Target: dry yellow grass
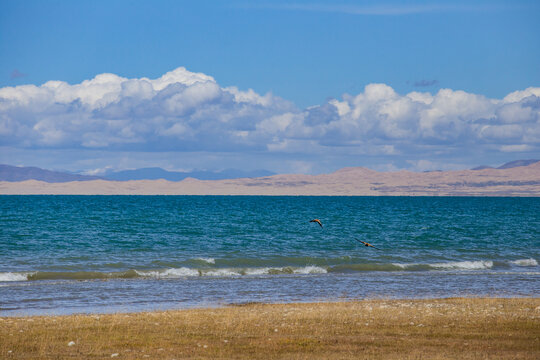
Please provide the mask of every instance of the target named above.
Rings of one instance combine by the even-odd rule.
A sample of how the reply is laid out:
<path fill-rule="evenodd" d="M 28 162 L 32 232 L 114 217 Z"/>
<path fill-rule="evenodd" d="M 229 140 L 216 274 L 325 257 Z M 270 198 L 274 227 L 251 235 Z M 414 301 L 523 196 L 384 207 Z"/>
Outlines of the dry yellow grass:
<path fill-rule="evenodd" d="M 220 308 L 126 314 L 0 318 L 0 359 L 100 359 L 104 358 L 133 359 L 363 359 L 540 359 L 540 299 L 459 299 L 434 300 L 373 300 L 354 302 L 298 304 L 253 304 Z"/>

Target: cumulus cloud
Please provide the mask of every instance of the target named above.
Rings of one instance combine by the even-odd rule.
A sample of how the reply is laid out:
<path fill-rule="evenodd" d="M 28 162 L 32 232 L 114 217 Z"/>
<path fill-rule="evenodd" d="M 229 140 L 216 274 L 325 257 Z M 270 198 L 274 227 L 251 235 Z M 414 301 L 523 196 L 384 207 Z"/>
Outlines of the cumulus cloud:
<path fill-rule="evenodd" d="M 27 85 L 0 89 L 0 135 L 6 144 L 28 147 L 69 147 L 135 149 L 157 150 L 163 148 L 178 150 L 191 150 L 210 147 L 228 149 L 232 146 L 260 146 L 256 139 L 240 135 L 244 132 L 255 132 L 257 126 L 262 120 L 296 110 L 291 103 L 270 94 L 261 96 L 250 90 L 244 92 L 234 88 L 221 88 L 213 78 L 204 74 L 190 72 L 183 68 L 179 68 L 156 79 L 128 79 L 112 74 L 101 74 L 92 79 L 73 85 L 58 81 L 49 81 L 41 86 Z"/>
<path fill-rule="evenodd" d="M 209 75 L 191 72 L 181 67 L 155 79 L 142 78 L 130 79 L 113 74 L 101 74 L 92 79 L 74 85 L 59 81 L 50 81 L 40 86 L 27 85 L 0 88 L 0 142 L 13 148 L 78 149 L 117 151 L 167 151 L 256 152 L 303 154 L 348 154 L 426 159 L 428 155 L 447 154 L 463 155 L 471 151 L 525 152 L 538 150 L 540 143 L 540 88 L 531 88 L 513 92 L 501 99 L 491 99 L 481 95 L 441 88 L 437 93 L 412 92 L 403 96 L 386 84 L 368 84 L 360 94 L 344 94 L 341 99 L 329 99 L 325 103 L 302 110 L 290 102 L 270 93 L 261 95 L 250 89 L 246 91 L 233 87 L 222 87 Z M 414 164 L 419 168 L 426 168 L 426 163 Z"/>

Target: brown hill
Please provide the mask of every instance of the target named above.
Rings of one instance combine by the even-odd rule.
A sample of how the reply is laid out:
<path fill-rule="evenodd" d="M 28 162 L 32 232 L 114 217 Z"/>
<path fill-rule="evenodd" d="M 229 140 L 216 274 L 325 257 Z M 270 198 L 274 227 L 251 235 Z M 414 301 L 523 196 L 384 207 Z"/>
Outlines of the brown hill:
<path fill-rule="evenodd" d="M 493 169 L 431 172 L 419 173 L 402 170 L 395 172 L 379 172 L 364 168 L 344 168 L 330 174 L 314 175 L 291 174 L 262 177 L 225 180 L 199 180 L 190 178 L 177 183 L 163 180 L 144 180 L 120 182 L 99 180 L 81 182 L 49 183 L 33 180 L 18 182 L 0 182 L 0 194 L 95 194 L 156 195 L 161 194 L 168 195 L 356 195 L 379 196 L 540 196 L 540 161 L 526 166 L 522 166 L 505 169 Z"/>

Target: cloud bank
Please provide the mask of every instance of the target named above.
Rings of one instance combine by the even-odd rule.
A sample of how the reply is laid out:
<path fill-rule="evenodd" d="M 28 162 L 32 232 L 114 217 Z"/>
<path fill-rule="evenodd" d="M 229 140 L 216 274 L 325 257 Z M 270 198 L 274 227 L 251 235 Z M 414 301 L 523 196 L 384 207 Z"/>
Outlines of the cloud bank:
<path fill-rule="evenodd" d="M 511 93 L 499 100 L 458 90 L 442 89 L 436 93 L 416 92 L 400 95 L 386 84 L 368 84 L 360 94 L 343 96 L 306 109 L 299 109 L 293 103 L 269 93 L 261 96 L 252 90 L 243 91 L 233 87 L 221 87 L 211 76 L 191 72 L 181 67 L 156 79 L 142 78 L 130 79 L 111 74 L 101 74 L 92 79 L 73 85 L 60 81 L 50 81 L 40 86 L 27 85 L 0 88 L 0 141 L 3 146 L 26 149 L 83 149 L 115 151 L 231 152 L 252 153 L 260 152 L 281 154 L 402 156 L 411 159 L 422 159 L 439 155 L 452 155 L 456 158 L 465 157 L 472 151 L 508 153 L 532 152 L 540 150 L 540 88 L 533 87 Z"/>

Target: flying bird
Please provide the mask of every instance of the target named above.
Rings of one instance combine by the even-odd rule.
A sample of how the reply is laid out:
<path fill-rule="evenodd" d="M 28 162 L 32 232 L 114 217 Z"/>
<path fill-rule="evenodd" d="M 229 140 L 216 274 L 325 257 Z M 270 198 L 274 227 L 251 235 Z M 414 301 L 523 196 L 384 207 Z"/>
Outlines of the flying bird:
<path fill-rule="evenodd" d="M 368 247 L 372 247 L 379 250 L 383 250 L 381 249 L 376 247 L 366 242 L 356 239 L 354 239 L 361 243 L 365 246 Z"/>
<path fill-rule="evenodd" d="M 320 220 L 318 219 L 312 219 L 314 220 L 310 220 L 309 222 L 313 222 L 318 223 L 322 228 L 323 226 Z"/>

